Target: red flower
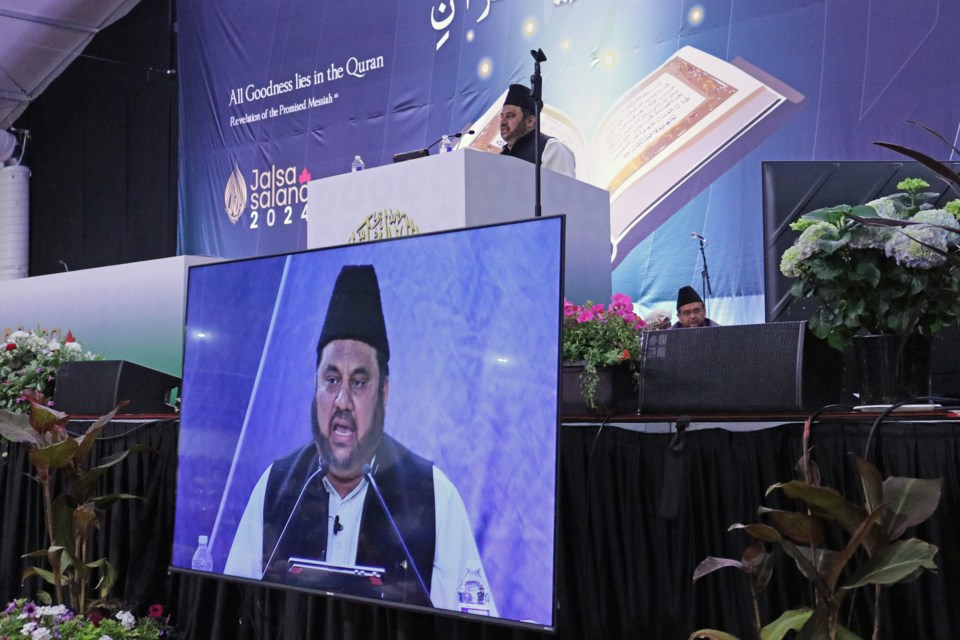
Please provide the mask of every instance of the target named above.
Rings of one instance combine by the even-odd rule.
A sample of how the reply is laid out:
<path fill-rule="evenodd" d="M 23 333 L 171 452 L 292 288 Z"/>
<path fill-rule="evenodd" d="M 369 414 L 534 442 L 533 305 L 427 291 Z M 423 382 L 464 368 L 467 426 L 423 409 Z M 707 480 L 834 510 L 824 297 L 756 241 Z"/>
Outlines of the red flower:
<path fill-rule="evenodd" d="M 69 343 L 76 342 L 76 340 L 71 331 L 68 330 L 67 336 L 64 340 L 65 343 Z"/>
<path fill-rule="evenodd" d="M 7 343 L 5 347 L 5 351 L 9 351 L 13 350 L 17 348 L 17 345 L 14 343 Z"/>
<path fill-rule="evenodd" d="M 155 618 L 159 618 L 163 616 L 164 610 L 162 604 L 154 604 L 149 607 L 149 617 Z"/>
<path fill-rule="evenodd" d="M 87 616 L 88 619 L 95 627 L 99 627 L 102 620 L 103 620 L 103 616 L 99 612 L 95 611 L 90 611 Z"/>
<path fill-rule="evenodd" d="M 623 349 L 619 357 L 620 361 L 627 360 L 630 358 L 630 353 L 627 349 Z"/>

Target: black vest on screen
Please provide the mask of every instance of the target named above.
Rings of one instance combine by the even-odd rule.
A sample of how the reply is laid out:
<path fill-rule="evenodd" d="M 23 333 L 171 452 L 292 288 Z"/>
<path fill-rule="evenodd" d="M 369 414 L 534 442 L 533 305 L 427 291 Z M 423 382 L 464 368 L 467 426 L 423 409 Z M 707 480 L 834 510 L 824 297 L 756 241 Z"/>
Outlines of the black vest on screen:
<path fill-rule="evenodd" d="M 288 456 L 274 462 L 267 483 L 264 502 L 263 561 L 265 566 L 276 545 L 274 560 L 267 569 L 265 579 L 318 589 L 335 589 L 362 596 L 389 599 L 393 601 L 430 606 L 429 598 L 423 594 L 413 571 L 407 565 L 404 552 L 372 487 L 368 487 L 362 510 L 356 565 L 385 567 L 382 585 L 334 584 L 323 574 L 295 576 L 287 573 L 287 561 L 291 556 L 325 561 L 328 524 L 328 494 L 319 476 L 310 483 L 279 545 L 278 538 L 307 478 L 318 468 L 318 457 L 315 443 L 311 442 Z M 411 452 L 385 433 L 376 453 L 375 479 L 394 517 L 428 590 L 430 589 L 435 548 L 436 521 L 432 463 Z"/>
<path fill-rule="evenodd" d="M 531 163 L 535 163 L 535 146 L 536 132 L 532 131 L 522 137 L 512 146 L 503 148 L 501 154 L 519 158 Z M 539 142 L 541 163 L 546 144 L 552 138 L 541 133 Z"/>

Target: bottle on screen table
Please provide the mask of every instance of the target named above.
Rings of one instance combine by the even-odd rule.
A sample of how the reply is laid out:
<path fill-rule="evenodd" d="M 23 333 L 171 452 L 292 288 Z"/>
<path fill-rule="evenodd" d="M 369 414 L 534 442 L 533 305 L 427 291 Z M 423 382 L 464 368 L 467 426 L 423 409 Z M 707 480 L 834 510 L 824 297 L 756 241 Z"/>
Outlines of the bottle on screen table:
<path fill-rule="evenodd" d="M 213 560 L 212 555 L 208 547 L 208 537 L 204 535 L 200 535 L 198 540 L 199 544 L 192 558 L 191 568 L 195 570 L 209 572 L 213 570 Z"/>
<path fill-rule="evenodd" d="M 364 163 L 362 160 L 360 155 L 356 155 L 351 165 L 351 172 L 357 172 L 363 170 L 365 167 Z"/>
<path fill-rule="evenodd" d="M 468 561 L 466 565 L 466 574 L 458 590 L 459 598 L 459 612 L 479 615 L 490 616 L 490 601 L 489 588 L 485 579 L 481 574 L 479 561 Z"/>

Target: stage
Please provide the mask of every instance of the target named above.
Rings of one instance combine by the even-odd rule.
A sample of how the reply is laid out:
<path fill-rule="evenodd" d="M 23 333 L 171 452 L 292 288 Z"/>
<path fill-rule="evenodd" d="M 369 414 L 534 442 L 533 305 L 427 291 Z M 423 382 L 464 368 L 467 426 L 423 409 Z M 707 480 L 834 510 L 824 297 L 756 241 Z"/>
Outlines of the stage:
<path fill-rule="evenodd" d="M 767 486 L 794 478 L 793 467 L 801 451 L 802 421 L 774 416 L 690 416 L 691 427 L 684 433 L 680 470 L 664 493 L 666 462 L 675 434 L 673 419 L 615 415 L 607 422 L 583 418 L 563 424 L 560 435 L 557 602 L 558 638 L 684 639 L 696 628 L 712 627 L 750 638 L 752 614 L 746 580 L 739 571 L 722 570 L 694 584 L 691 579 L 695 567 L 708 555 L 739 558 L 746 543 L 744 534 L 726 531 L 730 524 L 756 522 L 759 505 L 788 508 L 778 496 L 762 497 Z M 157 452 L 133 456 L 115 468 L 103 490 L 134 492 L 145 499 L 121 503 L 108 513 L 91 557 L 108 554 L 121 571 L 115 592 L 140 614 L 153 603 L 163 604 L 184 636 L 191 639 L 300 638 L 358 639 L 469 638 L 532 640 L 549 634 L 249 585 L 168 572 L 173 526 L 178 425 L 175 420 L 113 422 L 96 446 L 99 460 L 132 444 L 148 444 Z M 872 459 L 884 475 L 944 478 L 941 504 L 931 519 L 906 534 L 938 545 L 938 573 L 925 572 L 917 581 L 884 590 L 883 637 L 951 640 L 960 634 L 960 616 L 950 604 L 960 601 L 960 421 L 946 416 L 902 416 L 881 425 L 874 437 Z M 7 456 L 0 465 L 0 529 L 5 551 L 0 557 L 0 593 L 30 596 L 39 585 L 20 586 L 20 575 L 27 562 L 19 557 L 43 545 L 40 486 L 26 477 L 30 467 L 23 449 L 3 443 Z M 813 425 L 811 441 L 825 484 L 838 487 L 854 502 L 860 501 L 859 486 L 849 453 L 862 454 L 874 416 L 827 417 Z M 780 561 L 760 605 L 764 622 L 808 600 L 806 584 L 789 561 Z M 842 620 L 863 637 L 869 637 L 873 594 L 863 589 L 843 611 Z"/>

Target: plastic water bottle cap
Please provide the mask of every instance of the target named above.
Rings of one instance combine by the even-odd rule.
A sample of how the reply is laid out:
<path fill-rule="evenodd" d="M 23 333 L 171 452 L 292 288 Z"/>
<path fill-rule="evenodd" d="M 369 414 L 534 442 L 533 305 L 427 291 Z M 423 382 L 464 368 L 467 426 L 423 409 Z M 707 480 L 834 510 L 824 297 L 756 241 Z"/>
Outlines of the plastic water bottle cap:
<path fill-rule="evenodd" d="M 356 155 L 355 158 L 357 160 L 361 160 L 361 156 L 360 155 Z"/>
<path fill-rule="evenodd" d="M 200 545 L 205 545 L 208 543 L 208 536 L 204 535 L 200 535 L 198 539 Z"/>

